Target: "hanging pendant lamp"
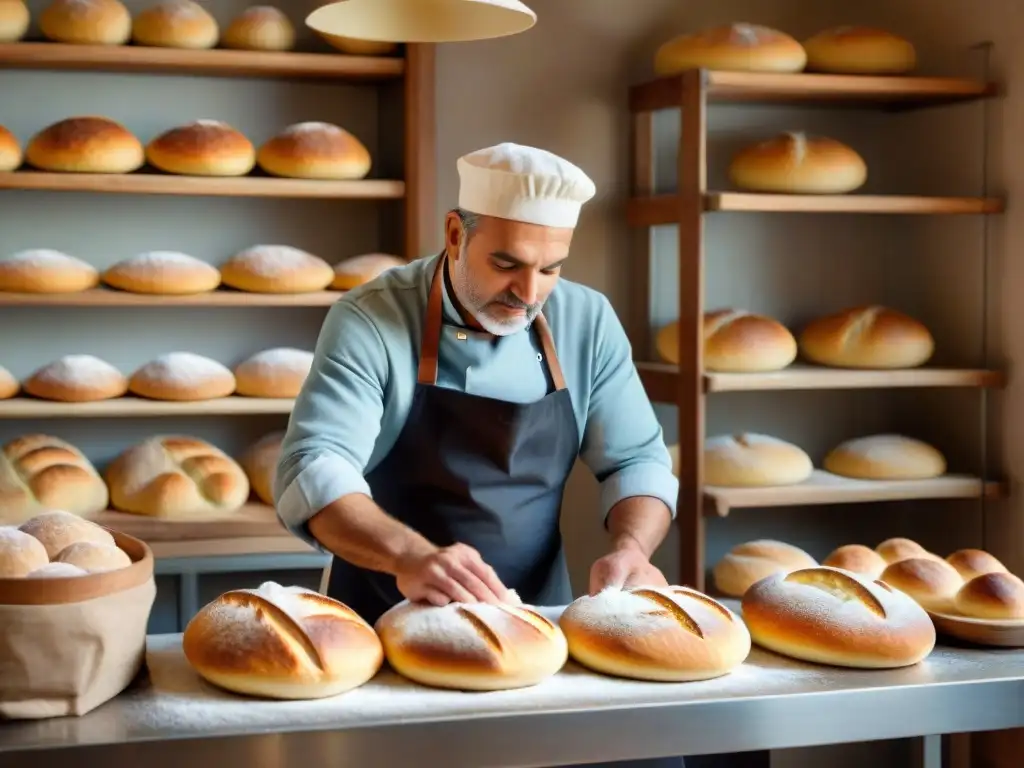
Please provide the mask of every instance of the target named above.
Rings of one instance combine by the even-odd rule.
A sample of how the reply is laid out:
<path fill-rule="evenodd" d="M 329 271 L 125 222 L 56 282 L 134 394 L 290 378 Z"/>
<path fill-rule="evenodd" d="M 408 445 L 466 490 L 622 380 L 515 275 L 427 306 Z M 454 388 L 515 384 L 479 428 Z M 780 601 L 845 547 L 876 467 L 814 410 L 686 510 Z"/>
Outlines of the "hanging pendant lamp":
<path fill-rule="evenodd" d="M 438 43 L 480 40 L 513 35 L 531 28 L 536 22 L 536 14 L 519 0 L 341 0 L 316 9 L 306 19 L 306 25 L 321 34 L 371 41 L 402 43 Z"/>

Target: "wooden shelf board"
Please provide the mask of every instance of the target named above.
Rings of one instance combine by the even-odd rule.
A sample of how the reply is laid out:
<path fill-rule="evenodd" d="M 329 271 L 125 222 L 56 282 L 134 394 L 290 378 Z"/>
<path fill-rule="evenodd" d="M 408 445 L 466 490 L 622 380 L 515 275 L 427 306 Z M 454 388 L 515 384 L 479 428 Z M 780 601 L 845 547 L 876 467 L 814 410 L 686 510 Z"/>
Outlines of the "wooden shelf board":
<path fill-rule="evenodd" d="M 996 84 L 968 78 L 940 77 L 832 75 L 809 73 L 768 73 L 705 71 L 706 94 L 709 102 L 837 105 L 920 106 L 951 103 L 993 96 L 999 92 Z M 629 94 L 630 111 L 634 113 L 681 107 L 683 84 L 683 75 L 674 75 L 631 86 Z"/>
<path fill-rule="evenodd" d="M 160 401 L 128 396 L 100 401 L 77 403 L 58 402 L 26 397 L 16 397 L 0 401 L 0 418 L 11 419 L 55 418 L 100 418 L 243 415 L 287 414 L 292 411 L 294 400 L 286 398 L 257 398 L 236 396 L 200 401 Z"/>
<path fill-rule="evenodd" d="M 74 45 L 49 42 L 19 42 L 0 44 L 0 68 L 156 73 L 187 75 L 210 75 L 230 77 L 307 78 L 342 80 L 385 80 L 402 77 L 405 71 L 405 60 L 399 57 L 360 56 L 326 53 L 241 51 L 224 49 L 194 50 L 148 47 L 131 45 L 115 46 Z"/>
<path fill-rule="evenodd" d="M 321 199 L 402 199 L 406 193 L 403 181 L 366 179 L 360 180 L 314 180 L 253 176 L 231 177 L 200 177 L 140 172 L 125 174 L 52 173 L 29 170 L 0 173 L 0 189 L 18 190 L 85 192 L 116 194 L 150 194 L 155 195 Z"/>
<path fill-rule="evenodd" d="M 224 289 L 200 294 L 176 296 L 133 293 L 100 287 L 95 289 L 71 293 L 47 294 L 0 292 L 0 306 L 111 307 L 328 307 L 344 295 L 344 291 L 326 291 L 292 294 L 263 294 Z"/>
<path fill-rule="evenodd" d="M 165 560 L 175 558 L 244 556 L 248 555 L 313 554 L 319 552 L 291 534 L 286 533 L 281 535 L 264 537 L 247 537 L 236 539 L 202 539 L 179 541 L 159 541 L 148 543 L 156 560 Z"/>
<path fill-rule="evenodd" d="M 983 483 L 979 478 L 963 475 L 946 475 L 935 479 L 906 481 L 868 481 L 847 479 L 816 469 L 810 479 L 798 485 L 763 488 L 730 488 L 705 486 L 704 490 L 708 514 L 726 517 L 731 509 L 843 504 L 926 499 L 998 498 L 1004 495 L 1006 487 L 996 482 Z"/>

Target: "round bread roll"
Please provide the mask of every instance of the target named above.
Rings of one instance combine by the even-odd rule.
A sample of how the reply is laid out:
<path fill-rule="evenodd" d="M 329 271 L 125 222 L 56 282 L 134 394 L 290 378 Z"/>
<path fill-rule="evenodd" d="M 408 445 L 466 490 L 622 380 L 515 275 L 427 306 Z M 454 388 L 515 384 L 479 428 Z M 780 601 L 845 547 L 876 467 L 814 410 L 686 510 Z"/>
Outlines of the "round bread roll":
<path fill-rule="evenodd" d="M 828 453 L 823 462 L 824 469 L 836 475 L 851 478 L 869 480 L 917 480 L 939 477 L 946 472 L 946 460 L 938 450 L 924 442 L 904 436 L 892 434 L 868 436 L 845 441 Z"/>
<path fill-rule="evenodd" d="M 771 651 L 800 660 L 843 667 L 862 668 L 893 668 L 913 665 L 928 656 L 936 643 L 936 630 L 926 611 L 907 595 L 881 582 L 843 570 L 822 566 L 771 576 L 752 586 L 742 598 L 742 614 L 755 643 Z"/>
<path fill-rule="evenodd" d="M 16 396 L 20 390 L 20 384 L 16 378 L 4 367 L 0 365 L 0 400 L 8 399 Z"/>
<path fill-rule="evenodd" d="M 833 367 L 882 369 L 911 368 L 922 365 L 930 359 L 934 351 L 934 340 L 927 327 L 915 319 L 894 310 L 879 306 L 860 306 L 814 320 L 805 327 L 800 335 L 799 344 L 801 355 L 811 362 Z"/>
<path fill-rule="evenodd" d="M 86 354 L 74 354 L 64 356 L 36 370 L 24 383 L 25 392 L 37 398 L 65 402 L 86 402 L 106 400 L 123 396 L 128 390 L 128 379 L 116 368 L 109 363 L 95 356 Z"/>
<path fill-rule="evenodd" d="M 155 137 L 146 147 L 146 158 L 151 165 L 168 173 L 183 175 L 215 177 L 234 177 L 247 175 L 255 166 L 255 148 L 249 139 L 238 130 L 221 121 L 203 119 L 173 128 Z"/>
<path fill-rule="evenodd" d="M 141 142 L 121 124 L 104 117 L 85 116 L 66 118 L 45 128 L 33 136 L 28 144 L 25 155 L 26 161 L 38 170 L 54 172 L 118 174 L 130 173 L 140 168 L 145 163 L 145 154 Z"/>
<path fill-rule="evenodd" d="M 952 601 L 964 583 L 962 578 L 954 568 L 943 560 L 938 558 L 910 558 L 888 565 L 880 578 L 883 582 L 907 594 L 928 610 L 945 613 L 952 605 Z"/>
<path fill-rule="evenodd" d="M 275 7 L 267 5 L 250 6 L 234 18 L 225 30 L 221 42 L 224 48 L 246 50 L 271 51 L 286 51 L 293 48 L 295 40 L 295 29 L 287 16 Z"/>
<path fill-rule="evenodd" d="M 102 276 L 102 282 L 113 288 L 134 293 L 162 295 L 190 295 L 214 291 L 220 284 L 220 274 L 219 269 L 190 255 L 172 251 L 152 251 L 134 256 L 116 263 L 107 269 Z"/>
<path fill-rule="evenodd" d="M 61 562 L 51 562 L 43 566 L 28 574 L 27 578 L 35 579 L 42 578 L 72 578 L 87 575 L 86 571 L 72 564 Z"/>
<path fill-rule="evenodd" d="M 27 32 L 30 25 L 30 12 L 24 0 L 0 0 L 0 43 L 8 43 L 20 41 Z"/>
<path fill-rule="evenodd" d="M 115 545 L 100 544 L 92 542 L 77 542 L 61 550 L 54 559 L 54 563 L 64 563 L 75 566 L 89 573 L 95 573 L 111 571 L 129 567 L 132 563 L 130 557 L 123 551 Z"/>
<path fill-rule="evenodd" d="M 823 561 L 823 565 L 857 573 L 871 579 L 879 579 L 889 563 L 874 550 L 866 546 L 858 544 L 843 545 L 835 550 Z"/>
<path fill-rule="evenodd" d="M 163 0 L 137 14 L 132 24 L 131 36 L 134 43 L 145 46 L 191 49 L 209 49 L 216 46 L 219 36 L 219 27 L 213 16 L 197 3 L 190 0 Z"/>
<path fill-rule="evenodd" d="M 376 253 L 369 253 L 348 258 L 341 261 L 334 266 L 334 278 L 329 288 L 336 290 L 350 290 L 372 281 L 381 274 L 394 267 L 401 266 L 408 263 L 402 258 L 388 254 Z"/>
<path fill-rule="evenodd" d="M 323 122 L 304 122 L 291 125 L 262 145 L 257 153 L 257 162 L 264 171 L 274 176 L 295 178 L 344 180 L 364 178 L 370 172 L 372 161 L 368 149 L 354 136 L 338 126 Z"/>
<path fill-rule="evenodd" d="M 211 684 L 235 693 L 274 699 L 298 700 L 324 698 L 337 695 L 363 685 L 377 673 L 384 661 L 381 642 L 369 624 L 343 603 L 299 587 L 286 587 L 267 581 L 255 590 L 244 589 L 226 592 L 205 606 L 190 621 L 183 632 L 182 647 L 186 659 L 196 672 Z"/>
<path fill-rule="evenodd" d="M 91 289 L 99 284 L 99 273 L 94 267 L 86 262 L 62 252 L 50 249 L 28 249 L 0 259 L 0 291 L 23 293 L 73 293 Z"/>
<path fill-rule="evenodd" d="M 679 35 L 661 45 L 654 55 L 654 72 L 659 77 L 676 74 L 690 69 L 701 68 L 713 70 L 792 73 L 803 70 L 806 62 L 806 53 L 799 42 L 787 34 L 764 26 L 742 23 L 735 23 Z"/>
<path fill-rule="evenodd" d="M 723 605 L 704 594 L 685 587 L 606 589 L 593 596 L 585 595 L 572 602 L 561 615 L 559 624 L 567 640 L 570 656 L 579 663 L 597 672 L 632 679 L 674 682 L 706 680 L 727 674 L 746 659 L 751 647 L 750 635 L 741 619 Z"/>
<path fill-rule="evenodd" d="M 40 541 L 29 534 L 12 527 L 0 527 L 0 578 L 4 579 L 17 578 L 23 578 L 47 564 L 49 560 L 45 547 Z"/>
<path fill-rule="evenodd" d="M 803 568 L 815 567 L 818 563 L 807 553 L 799 548 L 781 541 L 764 539 L 746 542 L 732 548 L 714 567 L 712 573 L 716 590 L 725 595 L 732 597 L 741 597 L 755 583 L 771 575 Z"/>
<path fill-rule="evenodd" d="M 273 348 L 257 353 L 238 365 L 234 372 L 236 383 L 236 394 L 244 396 L 267 398 L 295 398 L 299 393 L 311 369 L 314 357 L 313 352 L 290 348 Z"/>
<path fill-rule="evenodd" d="M 215 516 L 237 512 L 248 500 L 250 487 L 246 474 L 238 464 L 221 450 L 203 440 L 182 436 L 156 436 L 123 451 L 106 469 L 105 475 L 113 507 L 124 512 L 168 519 L 208 519 Z"/>
<path fill-rule="evenodd" d="M 704 480 L 707 485 L 726 487 L 763 487 L 793 485 L 806 481 L 813 471 L 813 464 L 809 456 L 797 446 L 774 437 L 755 433 L 739 433 L 710 437 L 705 441 L 704 454 Z"/>
<path fill-rule="evenodd" d="M 450 603 L 442 607 L 404 601 L 382 614 L 375 626 L 390 666 L 401 675 L 415 682 L 431 687 L 481 691 L 512 689 L 532 686 L 557 673 L 568 659 L 567 641 L 560 628 L 532 609 L 519 605 L 475 603 Z"/>
<path fill-rule="evenodd" d="M 880 543 L 874 550 L 889 564 L 912 558 L 937 558 L 937 556 L 931 553 L 915 541 L 906 538 L 894 537 Z"/>
<path fill-rule="evenodd" d="M 212 359 L 188 352 L 171 352 L 148 362 L 133 373 L 129 380 L 129 391 L 138 396 L 156 400 L 187 401 L 211 400 L 230 396 L 235 391 L 236 383 L 234 375 L 227 367 Z"/>
<path fill-rule="evenodd" d="M 365 40 L 327 33 L 320 30 L 315 30 L 330 46 L 345 54 L 365 56 L 380 55 L 385 55 L 396 52 L 399 44 L 393 42 Z"/>
<path fill-rule="evenodd" d="M 752 192 L 798 194 L 840 194 L 852 192 L 862 186 L 867 181 L 867 166 L 859 154 L 841 142 L 827 137 L 809 136 L 802 132 L 787 132 L 742 149 L 733 158 L 729 167 L 729 177 L 738 188 Z"/>
<path fill-rule="evenodd" d="M 114 538 L 108 531 L 96 524 L 62 510 L 54 510 L 37 515 L 21 525 L 19 530 L 34 537 L 41 542 L 45 549 L 48 560 L 52 560 L 63 550 L 73 544 L 85 542 L 116 547 Z"/>
<path fill-rule="evenodd" d="M 329 263 L 318 257 L 294 247 L 283 245 L 257 245 L 233 255 L 220 268 L 223 284 L 238 290 L 260 293 L 301 293 L 325 290 L 333 281 L 334 273 Z"/>
<path fill-rule="evenodd" d="M 821 31 L 803 42 L 807 57 L 807 70 L 825 73 L 871 75 L 902 74 L 911 72 L 916 67 L 916 50 L 910 41 L 893 33 L 880 29 L 862 26 L 840 26 Z"/>
<path fill-rule="evenodd" d="M 946 558 L 946 562 L 953 566 L 965 581 L 969 581 L 979 576 L 991 573 L 1005 573 L 1009 571 L 999 560 L 989 553 L 979 549 L 962 549 L 953 553 Z"/>
<path fill-rule="evenodd" d="M 42 12 L 39 18 L 39 24 L 42 35 L 49 40 L 60 43 L 88 45 L 123 45 L 129 41 L 131 32 L 131 16 L 126 6 L 118 0 L 53 0 Z"/>
<path fill-rule="evenodd" d="M 1011 573 L 1003 571 L 986 573 L 972 579 L 962 586 L 954 598 L 954 609 L 966 617 L 989 620 L 1024 620 L 1024 581 Z"/>
<path fill-rule="evenodd" d="M 0 172 L 8 172 L 16 170 L 22 163 L 23 159 L 23 154 L 20 143 L 15 135 L 5 127 L 0 124 Z"/>
<path fill-rule="evenodd" d="M 771 318 L 741 310 L 725 309 L 704 313 L 702 325 L 704 370 L 710 371 L 743 373 L 781 370 L 791 364 L 797 355 L 797 344 L 791 332 L 779 322 Z M 659 356 L 666 362 L 679 365 L 679 322 L 675 321 L 663 327 L 656 336 L 655 345 Z"/>
<path fill-rule="evenodd" d="M 239 462 L 248 477 L 252 489 L 259 500 L 268 505 L 275 506 L 275 501 L 273 491 L 273 484 L 285 431 L 281 430 L 270 433 L 258 440 L 245 451 L 240 458 Z"/>

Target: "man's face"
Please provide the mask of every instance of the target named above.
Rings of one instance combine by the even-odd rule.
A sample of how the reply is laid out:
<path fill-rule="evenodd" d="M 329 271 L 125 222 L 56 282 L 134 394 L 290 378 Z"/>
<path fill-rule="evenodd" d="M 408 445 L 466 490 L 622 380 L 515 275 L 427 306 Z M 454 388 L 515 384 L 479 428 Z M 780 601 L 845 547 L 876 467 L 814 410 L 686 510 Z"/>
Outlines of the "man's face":
<path fill-rule="evenodd" d="M 451 277 L 459 301 L 485 330 L 495 335 L 508 335 L 524 329 L 536 317 L 558 280 L 561 265 L 568 255 L 573 229 L 548 227 L 481 215 L 467 241 L 457 214 L 450 213 L 446 222 L 446 242 L 452 266 Z"/>

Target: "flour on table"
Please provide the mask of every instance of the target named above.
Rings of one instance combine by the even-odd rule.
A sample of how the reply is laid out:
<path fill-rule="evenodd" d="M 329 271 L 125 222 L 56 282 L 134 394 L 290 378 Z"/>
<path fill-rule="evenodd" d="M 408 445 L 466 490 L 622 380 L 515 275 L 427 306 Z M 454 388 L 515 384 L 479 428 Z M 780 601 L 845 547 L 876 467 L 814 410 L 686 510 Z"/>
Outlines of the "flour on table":
<path fill-rule="evenodd" d="M 146 364 L 134 375 L 173 384 L 189 385 L 199 381 L 220 378 L 233 375 L 229 369 L 215 360 L 190 352 L 172 352 L 161 356 Z"/>
<path fill-rule="evenodd" d="M 122 379 L 123 375 L 116 367 L 96 356 L 84 354 L 75 354 L 64 356 L 39 369 L 33 376 L 36 380 L 67 386 L 104 386 L 114 380 Z"/>

